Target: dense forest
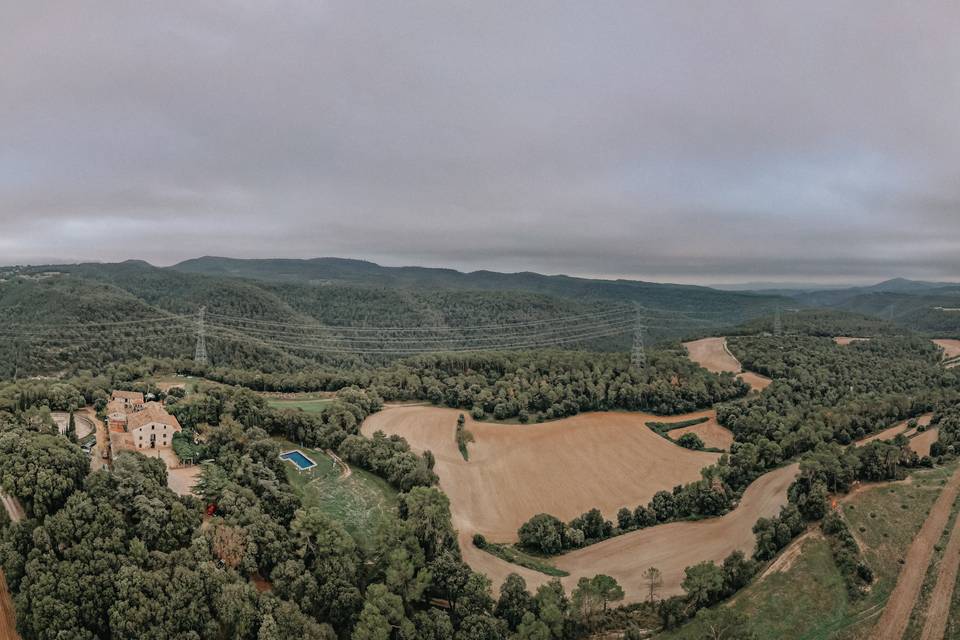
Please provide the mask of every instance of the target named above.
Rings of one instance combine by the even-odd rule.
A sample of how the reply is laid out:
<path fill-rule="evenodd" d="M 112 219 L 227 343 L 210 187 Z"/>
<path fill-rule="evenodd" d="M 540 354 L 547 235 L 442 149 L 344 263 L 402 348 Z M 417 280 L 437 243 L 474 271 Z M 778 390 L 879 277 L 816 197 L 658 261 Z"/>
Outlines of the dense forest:
<path fill-rule="evenodd" d="M 216 366 L 274 373 L 313 369 L 340 370 L 382 365 L 410 353 L 433 351 L 479 351 L 505 347 L 556 346 L 560 348 L 623 351 L 631 345 L 635 301 L 652 308 L 647 319 L 649 339 L 676 338 L 707 327 L 719 327 L 768 313 L 774 306 L 775 298 L 717 291 L 701 287 L 556 278 L 527 274 L 464 274 L 448 277 L 445 270 L 417 270 L 431 276 L 387 279 L 363 269 L 348 276 L 314 277 L 258 277 L 241 269 L 201 274 L 202 269 L 156 268 L 138 260 L 121 263 L 50 266 L 0 270 L 0 378 L 71 373 L 144 358 L 184 359 L 193 356 L 195 315 L 202 306 L 208 311 L 208 354 Z"/>

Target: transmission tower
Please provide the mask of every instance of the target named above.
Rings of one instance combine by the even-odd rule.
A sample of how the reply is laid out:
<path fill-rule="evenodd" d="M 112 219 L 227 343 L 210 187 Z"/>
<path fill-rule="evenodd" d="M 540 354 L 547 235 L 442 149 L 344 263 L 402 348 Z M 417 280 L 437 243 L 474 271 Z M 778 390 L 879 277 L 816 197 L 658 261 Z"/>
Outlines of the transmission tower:
<path fill-rule="evenodd" d="M 207 365 L 208 361 L 205 342 L 205 306 L 201 306 L 199 310 L 197 316 L 196 342 L 194 358 L 196 364 L 203 365 Z"/>
<path fill-rule="evenodd" d="M 782 324 L 781 311 L 778 306 L 775 311 L 773 327 L 773 332 L 774 336 L 778 337 L 782 335 Z"/>
<path fill-rule="evenodd" d="M 646 365 L 646 358 L 643 334 L 643 322 L 640 308 L 638 305 L 631 357 L 631 363 L 634 368 L 639 371 L 644 369 Z"/>

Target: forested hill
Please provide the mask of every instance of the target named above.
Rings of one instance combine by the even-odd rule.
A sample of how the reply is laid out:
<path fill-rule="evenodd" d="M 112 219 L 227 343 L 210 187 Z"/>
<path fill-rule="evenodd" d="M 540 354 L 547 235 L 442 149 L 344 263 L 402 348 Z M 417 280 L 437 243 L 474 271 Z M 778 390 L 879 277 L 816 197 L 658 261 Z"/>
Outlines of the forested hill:
<path fill-rule="evenodd" d="M 960 285 L 954 284 L 917 282 L 900 279 L 896 279 L 868 287 L 798 293 L 795 297 L 796 303 L 801 306 L 843 310 L 886 319 L 902 327 L 940 337 L 960 337 Z"/>
<path fill-rule="evenodd" d="M 754 293 L 723 291 L 701 286 L 655 283 L 629 280 L 608 280 L 581 278 L 559 275 L 549 276 L 531 272 L 505 273 L 490 271 L 461 272 L 450 269 L 415 267 L 384 267 L 371 262 L 336 258 L 321 258 L 305 260 L 285 259 L 238 259 L 215 257 L 203 257 L 179 263 L 170 268 L 175 271 L 252 279 L 261 281 L 318 285 L 354 285 L 422 290 L 439 289 L 492 291 L 502 292 L 513 291 L 536 293 L 566 298 L 639 302 L 654 308 L 699 312 L 708 311 L 717 313 L 728 324 L 771 313 L 776 306 L 786 304 L 788 300 L 780 296 Z"/>
<path fill-rule="evenodd" d="M 322 365 L 340 368 L 379 364 L 411 352 L 552 347 L 626 352 L 632 342 L 633 301 L 652 310 L 647 321 L 649 342 L 711 331 L 769 313 L 777 298 L 715 291 L 708 288 L 585 280 L 527 274 L 463 274 L 429 269 L 408 271 L 457 275 L 392 280 L 375 275 L 365 280 L 357 275 L 318 282 L 291 278 L 267 279 L 196 273 L 174 268 L 157 268 L 141 261 L 0 269 L 0 376 L 54 374 L 150 357 L 183 359 L 193 356 L 194 315 L 201 306 L 208 311 L 207 348 L 216 365 L 280 373 Z M 465 282 L 481 282 L 483 286 L 460 286 Z M 497 278 L 506 283 L 501 289 L 493 285 Z M 546 284 L 525 286 L 524 280 Z M 371 332 L 370 327 L 391 329 Z"/>

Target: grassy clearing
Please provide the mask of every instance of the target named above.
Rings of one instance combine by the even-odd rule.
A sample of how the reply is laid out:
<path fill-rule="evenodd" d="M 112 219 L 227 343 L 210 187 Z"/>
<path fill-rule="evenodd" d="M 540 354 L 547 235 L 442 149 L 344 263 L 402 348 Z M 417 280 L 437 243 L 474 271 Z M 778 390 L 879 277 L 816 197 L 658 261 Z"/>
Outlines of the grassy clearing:
<path fill-rule="evenodd" d="M 946 480 L 953 471 L 955 464 L 945 468 L 914 472 L 911 483 L 883 484 L 865 489 L 843 504 L 843 513 L 852 533 L 864 548 L 864 557 L 875 573 L 875 580 L 869 592 L 861 598 L 850 599 L 843 577 L 835 564 L 827 541 L 819 537 L 809 537 L 802 542 L 802 552 L 787 570 L 757 579 L 737 595 L 729 606 L 748 616 L 758 640 L 791 639 L 816 640 L 869 638 L 878 616 L 896 583 L 901 567 L 900 563 Z M 678 630 L 657 636 L 666 640 L 693 640 L 705 637 L 706 632 L 695 620 Z"/>
<path fill-rule="evenodd" d="M 314 468 L 301 472 L 292 464 L 285 463 L 287 477 L 305 507 L 315 507 L 344 525 L 347 530 L 361 542 L 369 539 L 383 519 L 397 509 L 397 492 L 384 480 L 360 468 L 351 466 L 352 472 L 350 478 L 342 478 L 340 469 L 327 454 L 322 451 L 298 446 L 286 440 L 279 439 L 284 450 L 298 449 L 318 464 Z"/>
<path fill-rule="evenodd" d="M 511 563 L 554 577 L 567 577 L 569 573 L 558 568 L 551 564 L 548 560 L 530 554 L 520 550 L 512 545 L 492 543 L 487 542 L 480 548 L 488 553 Z"/>
<path fill-rule="evenodd" d="M 267 403 L 269 407 L 276 409 L 298 409 L 308 413 L 316 414 L 320 413 L 334 400 L 330 398 L 314 398 L 306 397 L 304 398 L 291 399 L 271 398 L 267 398 Z"/>

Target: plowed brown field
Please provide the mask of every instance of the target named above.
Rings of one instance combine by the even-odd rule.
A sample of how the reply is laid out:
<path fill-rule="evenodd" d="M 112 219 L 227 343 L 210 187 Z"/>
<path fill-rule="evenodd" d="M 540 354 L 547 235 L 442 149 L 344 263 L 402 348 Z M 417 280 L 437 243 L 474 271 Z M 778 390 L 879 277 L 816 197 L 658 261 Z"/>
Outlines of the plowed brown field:
<path fill-rule="evenodd" d="M 620 507 L 646 504 L 656 492 L 699 479 L 700 469 L 715 462 L 720 454 L 688 451 L 653 433 L 644 423 L 665 418 L 643 413 L 602 412 L 583 414 L 557 421 L 530 425 L 508 425 L 474 421 L 467 415 L 466 428 L 474 434 L 475 442 L 469 445 L 469 462 L 463 460 L 455 441 L 455 427 L 460 410 L 423 406 L 390 407 L 366 419 L 361 431 L 368 436 L 378 430 L 403 436 L 415 451 L 431 450 L 436 458 L 436 468 L 442 490 L 450 497 L 455 526 L 462 531 L 480 532 L 493 541 L 514 541 L 520 525 L 535 514 L 547 512 L 567 521 L 596 506 L 610 519 Z M 672 416 L 669 420 L 681 421 L 688 416 Z"/>
<path fill-rule="evenodd" d="M 518 525 L 536 513 L 546 512 L 568 520 L 595 506 L 611 519 L 618 508 L 646 503 L 655 492 L 699 478 L 699 469 L 715 461 L 719 455 L 683 450 L 645 427 L 647 421 L 680 421 L 706 412 L 666 418 L 640 413 L 588 413 L 555 422 L 524 426 L 473 422 L 467 415 L 467 427 L 477 440 L 469 446 L 470 462 L 464 461 L 455 443 L 455 424 L 460 411 L 426 406 L 393 406 L 369 417 L 361 428 L 367 437 L 377 431 L 404 436 L 416 451 L 432 450 L 441 487 L 448 496 L 464 559 L 476 570 L 488 574 L 496 589 L 510 572 L 521 574 L 532 589 L 550 577 L 506 562 L 472 546 L 471 536 L 479 531 L 492 541 L 515 542 Z M 640 601 L 645 595 L 641 572 L 653 564 L 664 574 L 664 594 L 679 593 L 684 568 L 703 560 L 721 560 L 734 549 L 753 549 L 752 526 L 760 516 L 775 515 L 786 500 L 786 490 L 798 470 L 795 465 L 768 473 L 748 488 L 738 508 L 724 517 L 696 522 L 674 523 L 627 534 L 560 557 L 554 564 L 572 574 L 562 580 L 569 591 L 580 577 L 604 573 L 616 577 L 626 592 L 627 602 Z"/>
<path fill-rule="evenodd" d="M 761 391 L 772 383 L 770 379 L 754 372 L 744 371 L 741 364 L 729 351 L 726 345 L 726 337 L 712 337 L 684 343 L 689 355 L 690 359 L 709 371 L 714 373 L 729 372 L 736 374 L 754 390 Z"/>

